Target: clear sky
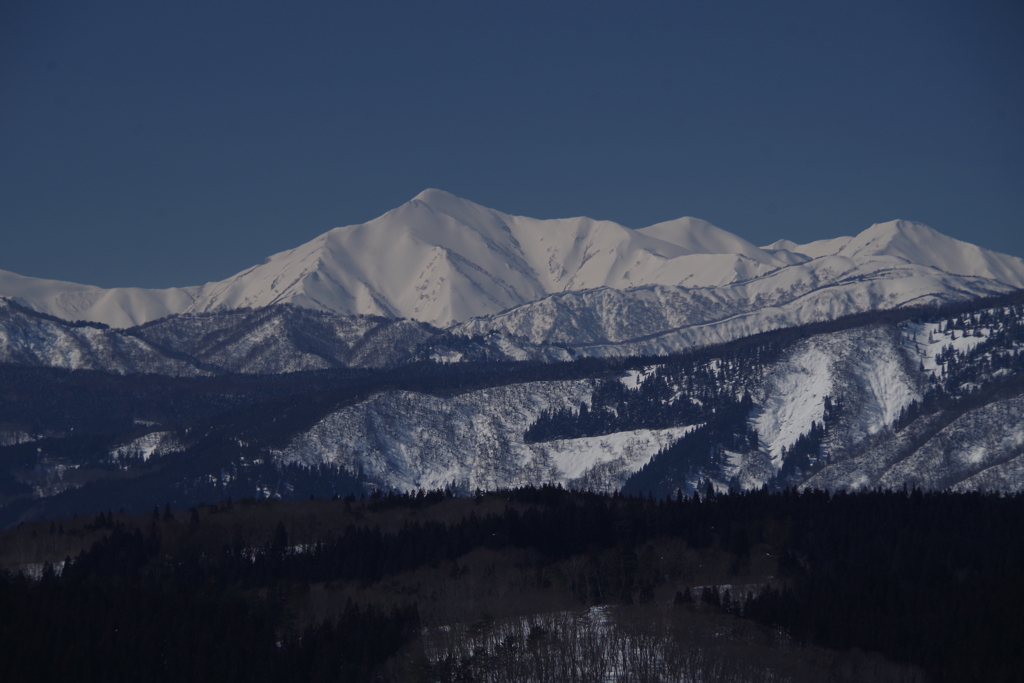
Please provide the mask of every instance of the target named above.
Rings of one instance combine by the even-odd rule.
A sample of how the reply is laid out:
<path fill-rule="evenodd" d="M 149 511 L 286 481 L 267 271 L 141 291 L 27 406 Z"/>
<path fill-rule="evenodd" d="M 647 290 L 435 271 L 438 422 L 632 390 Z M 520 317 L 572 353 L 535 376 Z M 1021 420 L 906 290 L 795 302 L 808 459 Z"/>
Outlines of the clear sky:
<path fill-rule="evenodd" d="M 0 269 L 103 286 L 175 287 L 219 280 L 339 225 L 365 222 L 433 186 L 504 212 L 547 218 L 586 215 L 636 228 L 685 215 L 697 216 L 761 245 L 784 237 L 798 242 L 859 232 L 875 222 L 908 218 L 985 247 L 1024 257 L 1024 5 L 1017 1 L 697 2 L 347 2 L 89 1 L 7 0 L 0 4 Z"/>

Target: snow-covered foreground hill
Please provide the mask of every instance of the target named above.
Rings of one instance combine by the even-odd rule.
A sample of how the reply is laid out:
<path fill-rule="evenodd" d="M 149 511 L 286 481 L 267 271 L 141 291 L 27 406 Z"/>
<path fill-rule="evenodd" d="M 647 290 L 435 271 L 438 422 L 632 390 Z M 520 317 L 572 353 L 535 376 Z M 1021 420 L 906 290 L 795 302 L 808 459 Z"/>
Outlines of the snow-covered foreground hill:
<path fill-rule="evenodd" d="M 1000 322 L 981 322 L 993 312 L 934 322 L 909 321 L 895 325 L 871 325 L 806 337 L 773 352 L 760 352 L 765 362 L 710 352 L 705 363 L 675 375 L 663 365 L 626 373 L 617 381 L 631 388 L 616 405 L 598 397 L 602 381 L 515 384 L 445 399 L 413 392 L 386 393 L 331 414 L 274 455 L 283 463 L 335 464 L 378 484 L 407 490 L 453 484 L 460 489 L 508 487 L 549 482 L 602 490 L 615 490 L 663 449 L 700 425 L 682 412 L 671 428 L 643 429 L 645 411 L 653 411 L 642 390 L 646 384 L 661 403 L 682 405 L 703 390 L 683 375 L 706 371 L 709 383 L 737 399 L 748 393 L 753 406 L 731 433 L 757 432 L 757 449 L 737 448 L 735 435 L 718 444 L 719 455 L 705 460 L 699 451 L 683 454 L 685 468 L 672 485 L 693 491 L 705 479 L 720 488 L 801 485 L 851 489 L 908 485 L 934 489 L 953 487 L 1017 489 L 1024 485 L 1023 399 L 1000 394 L 984 400 L 985 388 L 1014 378 L 1021 348 L 1019 311 L 1007 307 Z M 527 443 L 523 435 L 543 410 L 574 410 L 582 403 L 609 416 L 635 412 L 634 422 L 596 430 L 608 432 Z M 1007 368 L 993 370 L 991 356 L 1000 357 Z M 817 425 L 822 430 L 812 448 L 807 444 Z M 918 408 L 928 402 L 946 407 L 922 411 Z M 950 366 L 963 366 L 954 380 Z"/>
<path fill-rule="evenodd" d="M 544 409 L 576 409 L 582 402 L 591 405 L 597 383 L 593 379 L 570 382 L 535 382 L 498 387 L 446 398 L 415 392 L 384 392 L 367 401 L 333 412 L 273 455 L 282 464 L 341 467 L 377 486 L 407 490 L 451 487 L 462 492 L 557 482 L 569 487 L 613 491 L 621 488 L 630 475 L 649 463 L 651 458 L 698 425 L 682 424 L 662 429 L 629 429 L 606 434 L 527 443 L 523 435 Z M 856 443 L 889 427 L 912 400 L 920 399 L 923 378 L 914 373 L 899 336 L 890 328 L 878 327 L 817 336 L 797 344 L 776 361 L 735 379 L 737 392 L 751 392 L 757 407 L 749 414 L 749 425 L 759 433 L 760 448 L 751 454 L 726 450 L 727 458 L 715 467 L 695 468 L 688 480 L 677 483 L 694 490 L 702 479 L 714 480 L 719 487 L 758 487 L 771 483 L 782 468 L 785 450 L 824 418 L 826 400 L 842 396 L 844 415 L 829 435 L 830 443 Z M 820 457 L 827 462 L 831 448 L 824 446 Z M 621 381 L 630 382 L 633 375 L 626 373 Z"/>
<path fill-rule="evenodd" d="M 707 488 L 818 487 L 833 489 L 895 488 L 1024 490 L 1024 303 L 1018 295 L 970 307 L 909 311 L 781 330 L 738 342 L 655 359 L 588 359 L 566 363 L 421 363 L 368 370 L 323 370 L 294 374 L 223 375 L 197 372 L 196 377 L 127 376 L 0 366 L 5 392 L 0 395 L 0 510 L 7 523 L 40 514 L 108 506 L 151 506 L 154 498 L 180 504 L 228 497 L 326 495 L 449 487 L 460 492 L 552 483 L 574 488 L 665 495 Z M 297 353 L 303 343 L 284 334 L 296 309 L 284 307 L 275 313 L 248 311 L 249 324 Z M 159 336 L 168 345 L 176 329 L 193 346 L 197 338 L 176 325 L 209 325 L 209 359 L 215 359 L 220 317 L 179 319 Z M 390 330 L 391 320 L 365 318 L 365 325 Z M 82 335 L 114 332 L 84 327 Z"/>
<path fill-rule="evenodd" d="M 448 399 L 414 392 L 385 392 L 368 401 L 333 413 L 273 455 L 282 464 L 300 463 L 307 466 L 329 465 L 343 468 L 370 481 L 401 490 L 450 488 L 465 492 L 557 483 L 570 487 L 612 492 L 618 490 L 629 476 L 652 459 L 654 455 L 690 430 L 689 425 L 657 430 L 640 429 L 606 435 L 526 444 L 522 435 L 544 409 L 588 402 L 594 383 L 588 379 L 572 382 L 533 382 L 479 390 Z"/>

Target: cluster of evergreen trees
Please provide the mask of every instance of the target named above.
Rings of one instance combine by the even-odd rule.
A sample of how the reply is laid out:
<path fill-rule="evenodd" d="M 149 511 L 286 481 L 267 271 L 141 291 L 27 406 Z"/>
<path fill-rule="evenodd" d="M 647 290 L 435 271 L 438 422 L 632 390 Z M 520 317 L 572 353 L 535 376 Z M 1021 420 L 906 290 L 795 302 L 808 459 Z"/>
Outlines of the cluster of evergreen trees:
<path fill-rule="evenodd" d="M 629 478 L 623 487 L 623 492 L 636 495 L 652 494 L 659 497 L 674 495 L 680 490 L 687 495 L 702 487 L 697 483 L 706 476 L 718 475 L 725 461 L 726 450 L 745 454 L 759 448 L 758 433 L 748 426 L 748 419 L 754 403 L 748 393 L 739 400 L 727 395 L 719 398 L 707 421 L 655 455 L 647 464 Z"/>
<path fill-rule="evenodd" d="M 985 337 L 983 341 L 967 350 L 958 351 L 951 343 L 934 358 L 941 371 L 932 376 L 937 392 L 951 398 L 958 398 L 974 389 L 979 385 L 1006 375 L 1010 376 L 1019 375 L 1024 366 L 1024 305 L 1011 305 L 1001 308 L 987 309 L 975 314 L 965 313 L 948 319 L 942 324 L 941 331 L 950 333 L 952 337 L 961 336 Z"/>
<path fill-rule="evenodd" d="M 234 580 L 228 564 L 211 560 L 199 548 L 178 557 L 162 557 L 160 537 L 117 525 L 109 536 L 64 566 L 59 578 L 48 565 L 39 581 L 0 573 L 0 679 L 7 681 L 270 681 L 368 681 L 380 669 L 381 663 L 418 634 L 418 617 L 415 606 L 387 609 L 372 605 L 361 607 L 350 602 L 338 618 L 308 625 L 298 631 L 290 625 L 288 594 L 304 587 L 277 583 L 271 571 L 262 580 L 243 585 Z M 275 545 L 261 555 L 280 560 L 284 549 Z"/>
<path fill-rule="evenodd" d="M 660 359 L 657 368 L 650 371 L 635 388 L 630 389 L 617 377 L 600 380 L 592 395 L 590 405 L 583 404 L 577 409 L 564 408 L 544 411 L 525 433 L 524 440 L 528 443 L 606 434 L 642 429 L 662 429 L 675 426 L 694 425 L 714 420 L 721 411 L 730 411 L 743 385 L 758 377 L 763 366 L 778 355 L 780 347 L 770 344 L 740 345 L 720 353 L 695 352 Z"/>
<path fill-rule="evenodd" d="M 756 594 L 726 596 L 705 590 L 706 602 L 742 617 L 784 629 L 795 638 L 839 650 L 856 647 L 920 665 L 936 680 L 1015 681 L 1024 663 L 1024 577 L 1023 496 L 881 492 L 858 494 L 783 491 L 696 495 L 661 499 L 570 492 L 549 487 L 479 495 L 479 502 L 503 501 L 504 509 L 468 504 L 469 512 L 445 522 L 410 519 L 391 534 L 372 524 L 374 514 L 460 504 L 441 493 L 413 496 L 385 495 L 363 502 L 336 500 L 338 510 L 356 509 L 368 522 L 301 548 L 293 547 L 282 522 L 261 548 L 209 540 L 198 512 L 176 520 L 155 510 L 151 521 L 128 526 L 105 514 L 96 524 L 111 533 L 65 566 L 59 577 L 48 567 L 40 581 L 0 573 L 0 680 L 136 680 L 143 671 L 152 680 L 371 680 L 390 657 L 419 633 L 419 615 L 413 599 L 397 607 L 352 604 L 326 622 L 293 623 L 290 606 L 314 584 L 373 585 L 418 568 L 444 566 L 481 547 L 500 554 L 527 549 L 534 553 L 538 588 L 569 591 L 581 605 L 648 603 L 673 579 L 648 546 L 659 539 L 679 539 L 689 548 L 728 553 L 738 572 L 756 551 L 778 557 L 778 579 Z M 558 587 L 542 569 L 580 556 L 585 579 Z M 175 523 L 191 542 L 167 547 L 160 532 Z"/>

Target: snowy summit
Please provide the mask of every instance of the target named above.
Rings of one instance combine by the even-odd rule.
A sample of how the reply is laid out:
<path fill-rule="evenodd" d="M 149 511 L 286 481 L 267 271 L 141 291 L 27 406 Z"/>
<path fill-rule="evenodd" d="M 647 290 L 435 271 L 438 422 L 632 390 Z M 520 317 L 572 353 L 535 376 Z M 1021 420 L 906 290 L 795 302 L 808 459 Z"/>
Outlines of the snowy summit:
<path fill-rule="evenodd" d="M 286 303 L 345 315 L 368 314 L 417 320 L 443 328 L 484 316 L 493 316 L 564 293 L 609 289 L 626 292 L 656 287 L 706 291 L 713 297 L 748 302 L 780 290 L 803 296 L 809 291 L 857 282 L 902 281 L 907 286 L 887 286 L 882 306 L 947 298 L 957 290 L 982 295 L 1024 287 L 1024 261 L 943 236 L 925 225 L 904 221 L 876 224 L 854 237 L 842 237 L 799 245 L 783 239 L 762 249 L 701 219 L 686 217 L 638 229 L 584 217 L 546 220 L 509 215 L 430 188 L 404 204 L 367 223 L 336 228 L 296 248 L 273 255 L 265 261 L 223 281 L 197 287 L 151 290 L 134 288 L 104 289 L 71 283 L 34 279 L 0 270 L 0 295 L 27 307 L 65 319 L 101 322 L 116 327 L 130 327 L 172 314 L 222 311 Z"/>

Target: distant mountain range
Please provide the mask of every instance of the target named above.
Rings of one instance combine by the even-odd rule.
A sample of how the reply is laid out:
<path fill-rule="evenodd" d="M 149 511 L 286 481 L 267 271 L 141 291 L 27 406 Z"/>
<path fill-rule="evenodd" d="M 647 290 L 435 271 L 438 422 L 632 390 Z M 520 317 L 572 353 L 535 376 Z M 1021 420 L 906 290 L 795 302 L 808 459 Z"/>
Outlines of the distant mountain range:
<path fill-rule="evenodd" d="M 607 288 L 627 292 L 680 288 L 703 291 L 709 300 L 729 300 L 760 308 L 780 299 L 780 290 L 798 297 L 822 288 L 842 288 L 844 296 L 874 295 L 882 306 L 994 293 L 1024 287 L 1024 261 L 949 238 L 921 224 L 899 221 L 876 224 L 854 237 L 840 237 L 799 245 L 783 239 L 762 249 L 703 220 L 687 217 L 635 230 L 611 222 L 581 218 L 541 220 L 503 214 L 438 190 L 426 190 L 405 204 L 365 224 L 336 228 L 292 250 L 279 253 L 224 281 L 197 286 L 159 290 L 132 288 L 109 289 L 24 277 L 0 270 L 0 294 L 32 309 L 67 320 L 86 320 L 124 329 L 173 314 L 218 312 L 287 304 L 344 315 L 370 315 L 409 319 L 444 327 L 558 297 Z M 852 290 L 853 282 L 875 284 Z"/>
<path fill-rule="evenodd" d="M 427 190 L 407 203 L 367 223 L 335 229 L 223 281 L 200 286 L 160 290 L 130 288 L 110 289 L 24 277 L 0 270 L 0 295 L 18 306 L 66 321 L 89 321 L 124 330 L 179 314 L 174 340 L 156 339 L 157 329 L 124 335 L 60 331 L 59 324 L 38 332 L 39 344 L 20 343 L 15 335 L 0 339 L 0 361 L 145 372 L 145 365 L 98 362 L 105 352 L 90 353 L 90 345 L 128 347 L 140 359 L 169 348 L 192 358 L 197 347 L 209 348 L 209 327 L 221 329 L 218 345 L 232 344 L 224 327 L 253 317 L 235 315 L 213 325 L 208 315 L 285 305 L 346 317 L 359 316 L 417 321 L 461 338 L 491 338 L 491 357 L 502 347 L 507 358 L 561 359 L 585 356 L 662 354 L 739 338 L 750 334 L 872 310 L 973 299 L 1024 288 L 1024 260 L 954 240 L 918 223 L 895 221 L 874 225 L 854 237 L 840 237 L 799 245 L 783 239 L 763 249 L 697 218 L 683 218 L 635 230 L 614 223 L 583 218 L 543 220 L 507 215 L 437 190 Z M 325 361 L 252 363 L 251 371 L 316 368 L 352 364 L 345 353 L 328 353 Z M 357 329 L 376 329 L 376 325 L 337 323 L 340 330 L 325 343 L 357 344 Z M 430 351 L 435 359 L 458 360 L 465 351 L 442 344 Z M 247 371 L 234 359 L 207 367 L 211 370 Z M 139 347 L 139 341 L 158 344 L 156 350 Z"/>
<path fill-rule="evenodd" d="M 899 221 L 877 224 L 858 234 L 799 245 L 783 240 L 761 248 L 698 219 L 684 218 L 637 230 L 584 218 L 545 221 L 506 215 L 433 189 L 375 220 L 334 230 L 224 281 L 196 287 L 162 290 L 98 288 L 0 273 L 0 523 L 109 507 L 150 510 L 154 501 L 188 505 L 221 497 L 339 495 L 377 490 L 446 487 L 459 491 L 556 482 L 572 487 L 667 494 L 680 490 L 797 486 L 1024 490 L 1024 261 L 949 238 L 921 224 Z"/>

